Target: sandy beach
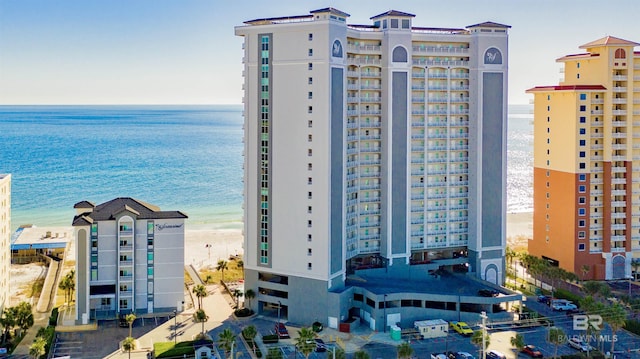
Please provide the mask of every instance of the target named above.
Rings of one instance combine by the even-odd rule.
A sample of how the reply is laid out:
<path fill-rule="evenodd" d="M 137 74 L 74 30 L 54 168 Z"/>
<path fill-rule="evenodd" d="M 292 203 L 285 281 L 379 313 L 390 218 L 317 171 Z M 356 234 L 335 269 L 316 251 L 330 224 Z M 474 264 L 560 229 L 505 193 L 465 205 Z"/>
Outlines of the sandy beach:
<path fill-rule="evenodd" d="M 243 237 L 240 229 L 216 229 L 197 228 L 186 230 L 185 257 L 185 264 L 192 264 L 197 268 L 208 266 L 216 266 L 218 260 L 223 259 L 228 260 L 230 255 L 239 255 L 243 254 Z M 533 231 L 532 223 L 533 217 L 533 212 L 525 212 L 521 213 L 507 213 L 507 237 L 509 246 L 526 249 L 526 245 L 527 239 L 532 237 Z"/>
<path fill-rule="evenodd" d="M 204 267 L 211 266 L 215 267 L 220 259 L 228 260 L 229 256 L 234 255 L 243 255 L 243 237 L 240 229 L 206 229 L 202 228 L 190 229 L 187 228 L 185 234 L 185 265 L 191 264 L 197 269 Z"/>

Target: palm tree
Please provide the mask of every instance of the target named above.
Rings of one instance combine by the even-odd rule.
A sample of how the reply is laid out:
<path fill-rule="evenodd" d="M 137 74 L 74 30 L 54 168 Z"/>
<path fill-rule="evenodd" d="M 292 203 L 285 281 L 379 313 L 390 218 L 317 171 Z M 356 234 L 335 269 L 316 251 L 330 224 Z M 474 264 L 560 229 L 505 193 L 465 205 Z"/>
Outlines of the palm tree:
<path fill-rule="evenodd" d="M 209 318 L 204 310 L 200 309 L 199 309 L 194 313 L 193 318 L 194 316 L 194 321 L 197 322 L 201 323 L 202 326 L 201 333 L 204 334 L 204 324 L 208 319 Z"/>
<path fill-rule="evenodd" d="M 14 311 L 15 319 L 15 325 L 24 331 L 25 331 L 29 328 L 34 325 L 34 318 L 31 304 L 23 301 L 16 306 Z"/>
<path fill-rule="evenodd" d="M 127 351 L 129 359 L 130 359 L 131 355 L 131 350 L 134 350 L 135 348 L 135 340 L 133 337 L 129 336 L 123 340 L 122 345 L 123 350 Z"/>
<path fill-rule="evenodd" d="M 9 335 L 11 331 L 16 325 L 17 307 L 10 307 L 4 309 L 2 315 L 0 318 L 0 325 L 4 328 L 3 335 L 3 343 L 9 339 Z"/>
<path fill-rule="evenodd" d="M 586 279 L 587 274 L 590 272 L 590 265 L 586 264 L 585 264 L 583 265 L 582 265 L 581 269 L 583 276 L 582 280 L 585 281 Z"/>
<path fill-rule="evenodd" d="M 237 268 L 240 269 L 241 269 L 242 274 L 242 278 L 244 278 L 244 264 L 243 260 L 237 260 L 236 263 Z"/>
<path fill-rule="evenodd" d="M 346 359 L 346 354 L 344 350 L 340 347 L 339 346 L 335 346 L 334 349 L 334 353 L 335 359 Z"/>
<path fill-rule="evenodd" d="M 40 336 L 36 338 L 34 342 L 29 348 L 29 355 L 33 357 L 33 359 L 37 359 L 44 355 L 46 352 L 45 348 L 46 344 L 46 342 L 45 338 Z"/>
<path fill-rule="evenodd" d="M 125 319 L 129 327 L 129 337 L 132 337 L 132 325 L 136 319 L 137 318 L 135 314 L 133 313 L 129 313 L 131 314 L 126 315 Z"/>
<path fill-rule="evenodd" d="M 247 289 L 244 294 L 245 299 L 248 304 L 249 309 L 252 309 L 251 304 L 251 300 L 256 297 L 254 296 L 256 295 L 254 290 L 250 289 Z"/>
<path fill-rule="evenodd" d="M 310 354 L 314 351 L 316 347 L 315 338 L 315 334 L 311 328 L 307 327 L 302 327 L 298 333 L 298 338 L 295 339 L 297 349 L 307 358 L 308 358 Z"/>
<path fill-rule="evenodd" d="M 219 335 L 219 346 L 227 353 L 232 351 L 234 343 L 235 343 L 235 334 L 230 330 L 232 329 L 227 328 L 222 331 Z"/>
<path fill-rule="evenodd" d="M 557 356 L 557 350 L 559 345 L 564 343 L 568 340 L 566 334 L 561 328 L 557 327 L 551 327 L 548 332 L 547 339 L 547 341 L 555 346 L 554 353 L 554 358 L 558 357 Z"/>
<path fill-rule="evenodd" d="M 228 262 L 224 260 L 219 260 L 217 264 L 216 270 L 221 272 L 221 281 L 224 282 L 224 272 L 227 268 L 228 270 Z"/>
<path fill-rule="evenodd" d="M 510 341 L 511 345 L 515 347 L 520 352 L 525 345 L 523 334 L 518 333 L 513 337 L 511 337 Z"/>
<path fill-rule="evenodd" d="M 244 337 L 247 341 L 251 343 L 251 347 L 255 355 L 256 346 L 255 342 L 255 338 L 257 335 L 257 330 L 255 326 L 254 325 L 250 325 L 242 330 L 242 333 Z"/>
<path fill-rule="evenodd" d="M 400 359 L 407 359 L 411 357 L 414 351 L 414 350 L 410 345 L 409 343 L 405 342 L 401 343 L 403 344 L 398 345 L 397 350 L 397 358 Z"/>
<path fill-rule="evenodd" d="M 485 349 L 487 347 L 490 345 L 490 338 L 488 334 L 484 333 L 484 330 L 475 330 L 471 338 L 471 342 L 475 345 L 476 345 L 480 347 L 478 353 L 479 353 L 478 357 L 480 358 L 482 357 L 482 353 Z M 483 336 L 484 338 L 484 349 L 483 346 Z"/>
<path fill-rule="evenodd" d="M 625 309 L 619 303 L 615 303 L 607 308 L 602 313 L 603 320 L 608 323 L 611 328 L 612 332 L 612 337 L 615 338 L 616 336 L 616 332 L 621 329 L 625 325 L 626 319 L 627 314 Z M 611 348 L 610 350 L 613 354 L 614 350 L 615 340 L 611 344 Z"/>
<path fill-rule="evenodd" d="M 507 262 L 508 267 L 510 267 L 516 254 L 516 253 L 511 247 L 507 246 L 505 249 L 505 258 Z"/>
<path fill-rule="evenodd" d="M 369 354 L 365 351 L 363 350 L 359 350 L 354 353 L 354 359 L 370 359 L 370 358 Z"/>
<path fill-rule="evenodd" d="M 198 302 L 198 309 L 201 309 L 202 305 L 203 298 L 208 296 L 208 293 L 205 286 L 200 284 L 195 286 L 194 286 L 192 290 L 195 295 L 196 295 Z"/>
<path fill-rule="evenodd" d="M 232 294 L 235 299 L 236 305 L 237 308 L 239 305 L 239 300 L 243 295 L 242 291 L 238 289 L 234 289 Z"/>

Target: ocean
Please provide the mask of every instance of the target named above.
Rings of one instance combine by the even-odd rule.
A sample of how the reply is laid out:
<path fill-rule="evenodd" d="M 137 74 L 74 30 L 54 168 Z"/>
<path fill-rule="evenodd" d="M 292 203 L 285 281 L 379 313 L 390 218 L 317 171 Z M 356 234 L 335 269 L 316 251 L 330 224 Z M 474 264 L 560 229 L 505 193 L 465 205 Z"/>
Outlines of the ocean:
<path fill-rule="evenodd" d="M 202 227 L 218 229 L 242 227 L 242 107 L 238 105 L 212 105 L 208 106 L 0 106 L 0 173 L 12 174 L 12 226 L 14 230 L 20 225 L 29 224 L 40 226 L 69 226 L 75 213 L 72 205 L 84 199 L 98 204 L 117 197 L 133 197 L 156 205 L 165 210 L 181 210 L 189 215 L 189 227 Z M 509 106 L 508 177 L 508 212 L 532 211 L 532 162 L 533 132 L 531 106 Z"/>

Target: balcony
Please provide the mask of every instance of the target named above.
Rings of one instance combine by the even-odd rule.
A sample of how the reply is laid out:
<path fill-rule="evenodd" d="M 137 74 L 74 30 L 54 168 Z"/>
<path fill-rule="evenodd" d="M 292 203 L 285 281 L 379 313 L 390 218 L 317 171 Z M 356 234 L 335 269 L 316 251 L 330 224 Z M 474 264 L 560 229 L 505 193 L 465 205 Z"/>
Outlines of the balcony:
<path fill-rule="evenodd" d="M 381 59 L 377 58 L 356 58 L 351 57 L 347 58 L 347 64 L 352 65 L 381 65 Z"/>
<path fill-rule="evenodd" d="M 412 48 L 413 52 L 418 53 L 427 53 L 450 54 L 469 54 L 469 48 L 453 47 L 447 47 L 425 46 L 413 46 Z"/>
<path fill-rule="evenodd" d="M 425 78 L 425 73 L 423 72 L 412 72 L 412 77 L 415 78 Z"/>
<path fill-rule="evenodd" d="M 612 75 L 612 80 L 615 81 L 627 81 L 628 77 L 625 75 L 614 75 L 613 77 Z"/>
<path fill-rule="evenodd" d="M 627 111 L 625 110 L 614 110 L 613 109 L 612 114 L 615 115 L 623 116 L 627 114 Z"/>
<path fill-rule="evenodd" d="M 627 98 L 613 98 L 612 101 L 613 104 L 626 104 L 628 100 Z M 593 104 L 593 101 L 592 102 Z"/>
<path fill-rule="evenodd" d="M 377 45 L 362 45 L 348 44 L 347 46 L 347 50 L 351 52 L 378 52 L 381 50 L 381 46 Z"/>
<path fill-rule="evenodd" d="M 604 111 L 602 110 L 592 110 L 591 113 L 593 115 L 603 115 Z"/>
<path fill-rule="evenodd" d="M 623 92 L 627 92 L 627 87 L 613 87 L 612 90 L 613 92 L 617 92 L 619 93 Z"/>
<path fill-rule="evenodd" d="M 627 250 L 623 247 L 620 247 L 616 248 L 611 248 L 611 252 L 614 253 L 619 253 L 624 252 Z"/>
<path fill-rule="evenodd" d="M 432 66 L 453 67 L 468 67 L 470 62 L 466 61 L 447 61 L 439 60 L 441 61 L 436 60 L 418 59 L 413 59 L 412 63 L 414 64 L 412 65 L 428 66 Z"/>

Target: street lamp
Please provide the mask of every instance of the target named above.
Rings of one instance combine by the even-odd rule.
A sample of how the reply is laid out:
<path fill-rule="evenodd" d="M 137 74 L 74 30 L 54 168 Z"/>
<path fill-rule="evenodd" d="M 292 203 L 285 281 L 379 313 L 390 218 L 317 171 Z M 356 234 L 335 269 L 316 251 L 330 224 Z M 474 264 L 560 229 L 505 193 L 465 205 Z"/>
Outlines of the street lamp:
<path fill-rule="evenodd" d="M 280 323 L 280 319 L 281 307 L 282 306 L 281 301 L 278 301 L 278 323 Z"/>
<path fill-rule="evenodd" d="M 386 300 L 387 294 L 384 294 L 383 297 L 384 298 L 383 301 L 383 332 L 386 333 L 387 320 L 386 313 Z"/>
<path fill-rule="evenodd" d="M 174 318 L 174 345 L 178 344 L 177 343 L 177 333 L 176 335 L 177 327 L 177 310 L 175 309 L 173 310 Z"/>
<path fill-rule="evenodd" d="M 205 244 L 205 247 L 208 248 L 208 257 L 209 261 L 211 259 L 211 255 L 210 251 L 212 246 L 211 244 Z"/>

